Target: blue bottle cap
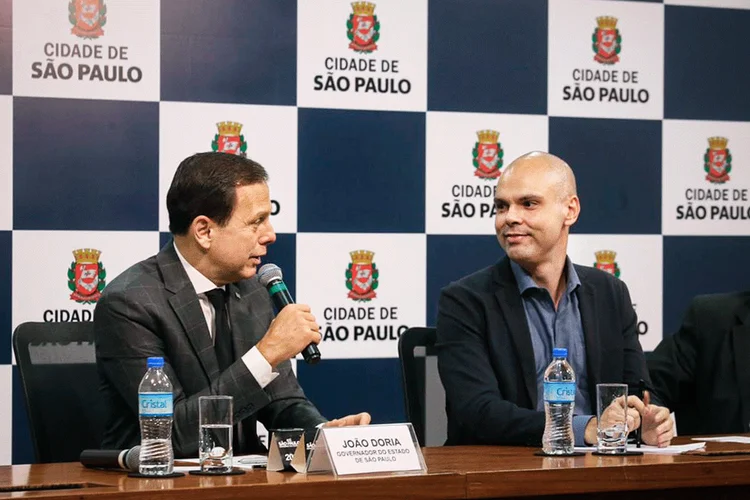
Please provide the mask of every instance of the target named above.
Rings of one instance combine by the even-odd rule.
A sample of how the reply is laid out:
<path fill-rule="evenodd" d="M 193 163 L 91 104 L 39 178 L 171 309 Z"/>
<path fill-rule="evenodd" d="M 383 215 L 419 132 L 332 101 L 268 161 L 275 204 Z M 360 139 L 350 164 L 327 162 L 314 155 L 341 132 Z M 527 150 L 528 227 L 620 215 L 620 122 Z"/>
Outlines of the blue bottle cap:
<path fill-rule="evenodd" d="M 567 348 L 553 348 L 553 358 L 558 358 L 562 357 L 563 358 L 567 358 L 568 351 Z"/>
<path fill-rule="evenodd" d="M 148 358 L 147 359 L 147 368 L 163 368 L 164 364 L 164 360 L 163 357 L 150 357 Z"/>

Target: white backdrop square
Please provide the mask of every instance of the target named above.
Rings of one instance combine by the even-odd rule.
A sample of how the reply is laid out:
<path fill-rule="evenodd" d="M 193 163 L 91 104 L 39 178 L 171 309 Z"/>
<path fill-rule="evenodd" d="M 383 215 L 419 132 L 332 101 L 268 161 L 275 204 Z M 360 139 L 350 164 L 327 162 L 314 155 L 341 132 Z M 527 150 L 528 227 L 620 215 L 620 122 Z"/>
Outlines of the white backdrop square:
<path fill-rule="evenodd" d="M 99 252 L 98 261 L 106 272 L 105 285 L 131 265 L 156 253 L 159 243 L 158 232 L 31 231 L 13 231 L 13 260 L 12 321 L 13 329 L 21 323 L 29 321 L 89 321 L 93 319 L 94 302 L 78 302 L 85 294 L 74 295 L 69 286 L 68 270 L 75 272 L 76 259 L 73 252 L 80 249 L 93 249 Z"/>
<path fill-rule="evenodd" d="M 428 234 L 488 234 L 494 231 L 494 197 L 496 184 L 505 167 L 514 159 L 525 153 L 536 150 L 548 151 L 548 119 L 546 115 L 531 115 L 434 112 L 427 112 L 426 136 L 426 229 Z"/>
<path fill-rule="evenodd" d="M 107 0 L 101 9 L 93 5 L 76 12 L 74 3 L 63 0 L 48 0 L 40 2 L 30 2 L 26 0 L 13 0 L 13 95 L 27 96 L 148 101 L 159 101 L 160 92 L 160 2 L 156 0 Z"/>
<path fill-rule="evenodd" d="M 353 30 L 362 33 L 351 42 L 348 37 L 347 22 L 354 13 L 353 2 L 341 0 L 299 0 L 298 7 L 297 99 L 300 107 L 378 110 L 400 110 L 425 111 L 427 104 L 427 0 L 381 0 L 371 4 L 374 9 L 370 16 L 355 15 L 352 19 Z"/>
<path fill-rule="evenodd" d="M 750 122 L 663 120 L 662 215 L 663 235 L 750 235 Z M 706 155 L 709 155 L 709 172 L 706 171 Z"/>
<path fill-rule="evenodd" d="M 297 113 L 296 107 L 228 104 L 160 102 L 160 137 L 159 194 L 160 202 L 159 225 L 160 231 L 168 231 L 169 221 L 166 205 L 166 195 L 175 172 L 181 161 L 194 153 L 214 150 L 243 154 L 261 164 L 269 174 L 269 185 L 272 202 L 272 222 L 277 232 L 292 233 L 297 231 Z"/>
<path fill-rule="evenodd" d="M 604 267 L 624 281 L 629 290 L 632 302 L 638 317 L 639 340 L 644 351 L 652 351 L 662 339 L 662 271 L 663 267 L 662 256 L 662 235 L 582 235 L 574 234 L 570 236 L 568 252 L 570 259 L 576 264 L 593 267 L 602 266 L 602 256 L 610 265 Z M 614 262 L 606 258 L 614 253 Z M 602 255 L 602 251 L 610 253 Z"/>
<path fill-rule="evenodd" d="M 746 0 L 664 0 L 665 5 L 674 5 L 691 6 L 702 7 L 723 8 L 746 9 L 750 9 L 750 1 Z"/>
<path fill-rule="evenodd" d="M 398 334 L 407 327 L 425 325 L 426 236 L 422 234 L 349 234 L 299 233 L 297 237 L 297 273 L 296 278 L 297 302 L 309 304 L 323 332 L 323 340 L 320 348 L 326 358 L 397 358 Z M 348 288 L 346 274 L 350 264 L 355 264 L 351 252 L 360 251 L 370 259 L 370 268 L 360 269 L 364 278 L 372 278 L 368 286 Z M 357 267 L 352 265 L 351 273 L 357 276 Z"/>
<path fill-rule="evenodd" d="M 550 116 L 659 119 L 663 118 L 664 46 L 664 8 L 662 4 L 634 2 L 589 0 L 549 0 L 548 112 Z M 592 38 L 599 25 L 597 18 L 614 18 L 620 38 L 619 53 L 605 63 L 596 61 Z"/>

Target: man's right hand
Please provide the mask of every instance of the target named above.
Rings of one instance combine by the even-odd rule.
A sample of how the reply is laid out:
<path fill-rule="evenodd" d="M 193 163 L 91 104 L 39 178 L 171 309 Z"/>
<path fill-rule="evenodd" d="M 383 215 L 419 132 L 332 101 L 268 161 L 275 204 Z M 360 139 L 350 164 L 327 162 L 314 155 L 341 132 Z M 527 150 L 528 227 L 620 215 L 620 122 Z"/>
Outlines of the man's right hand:
<path fill-rule="evenodd" d="M 638 397 L 630 395 L 627 399 L 628 404 L 626 420 L 628 433 L 640 427 L 641 423 L 641 414 L 645 411 L 646 407 L 643 402 Z M 605 423 L 605 427 L 622 421 L 623 413 L 622 400 L 618 401 L 616 400 L 607 408 L 603 411 L 602 418 Z M 597 419 L 595 417 L 590 419 L 585 429 L 584 436 L 584 440 L 586 444 L 592 445 L 597 443 Z"/>
<path fill-rule="evenodd" d="M 267 332 L 257 345 L 258 350 L 270 364 L 273 369 L 280 363 L 295 356 L 311 343 L 318 344 L 322 338 L 317 322 L 308 305 L 302 304 L 289 304 L 283 308 L 271 323 Z"/>

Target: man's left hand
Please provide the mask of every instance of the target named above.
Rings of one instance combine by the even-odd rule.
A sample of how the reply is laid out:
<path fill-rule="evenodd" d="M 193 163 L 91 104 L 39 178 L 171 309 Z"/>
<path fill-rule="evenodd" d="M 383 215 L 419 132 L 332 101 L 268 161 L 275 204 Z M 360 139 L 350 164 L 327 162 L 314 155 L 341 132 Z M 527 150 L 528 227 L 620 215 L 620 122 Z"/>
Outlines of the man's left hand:
<path fill-rule="evenodd" d="M 670 412 L 668 408 L 663 407 L 651 404 L 648 402 L 650 398 L 647 391 L 644 397 L 645 409 L 642 415 L 642 438 L 644 443 L 661 447 L 669 446 L 671 440 L 674 436 L 674 423 L 670 416 Z"/>
<path fill-rule="evenodd" d="M 354 415 L 350 415 L 336 419 L 330 421 L 324 424 L 324 427 L 339 427 L 357 425 L 366 425 L 370 424 L 371 420 L 370 414 L 366 412 L 364 412 Z"/>

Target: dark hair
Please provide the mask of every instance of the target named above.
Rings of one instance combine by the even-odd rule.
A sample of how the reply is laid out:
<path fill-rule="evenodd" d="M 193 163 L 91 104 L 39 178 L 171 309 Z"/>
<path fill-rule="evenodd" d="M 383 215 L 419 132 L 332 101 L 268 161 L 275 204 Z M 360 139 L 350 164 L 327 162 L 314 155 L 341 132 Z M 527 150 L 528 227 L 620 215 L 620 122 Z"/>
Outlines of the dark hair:
<path fill-rule="evenodd" d="M 200 215 L 206 216 L 222 226 L 228 222 L 234 208 L 237 187 L 267 182 L 268 178 L 267 172 L 261 165 L 247 158 L 225 153 L 211 152 L 207 153 L 198 153 L 183 160 L 176 171 L 167 195 L 167 208 L 169 215 L 169 228 L 171 233 L 177 235 L 186 234 L 193 220 Z"/>

